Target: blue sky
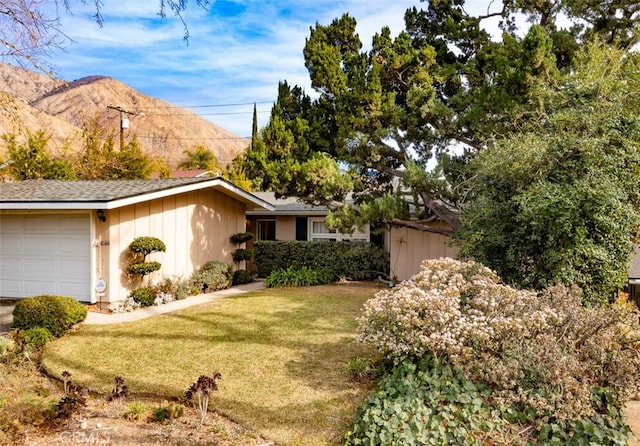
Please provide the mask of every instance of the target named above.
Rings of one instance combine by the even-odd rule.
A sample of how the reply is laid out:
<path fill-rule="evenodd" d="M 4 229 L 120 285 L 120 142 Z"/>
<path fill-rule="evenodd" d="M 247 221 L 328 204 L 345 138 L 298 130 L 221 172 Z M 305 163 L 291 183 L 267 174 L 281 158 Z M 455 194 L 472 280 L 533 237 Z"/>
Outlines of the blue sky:
<path fill-rule="evenodd" d="M 142 92 L 178 105 L 186 107 L 221 126 L 241 136 L 250 136 L 253 104 L 257 102 L 259 126 L 266 125 L 272 102 L 276 100 L 278 82 L 284 80 L 303 87 L 311 94 L 308 74 L 304 66 L 302 51 L 311 26 L 316 23 L 325 24 L 347 12 L 358 20 L 358 32 L 365 47 L 370 45 L 371 37 L 385 25 L 390 27 L 394 35 L 403 29 L 403 16 L 407 7 L 422 6 L 418 1 L 398 0 L 306 0 L 288 1 L 266 0 L 212 1 L 207 11 L 196 6 L 195 0 L 189 2 L 184 18 L 188 25 L 190 36 L 188 43 L 183 40 L 184 28 L 179 19 L 170 15 L 165 20 L 158 16 L 159 0 L 103 0 L 104 27 L 100 28 L 94 20 L 94 2 L 72 2 L 72 13 L 61 12 L 62 29 L 72 41 L 65 43 L 65 51 L 56 51 L 52 60 L 59 77 L 72 80 L 91 75 L 106 75 L 122 81 Z M 250 104 L 232 106 L 227 104 Z"/>
<path fill-rule="evenodd" d="M 326 25 L 346 12 L 357 19 L 357 31 L 366 49 L 370 45 L 372 36 L 388 25 L 394 36 L 404 28 L 404 13 L 408 7 L 426 7 L 425 3 L 411 0 L 211 0 L 208 9 L 198 7 L 195 0 L 189 0 L 184 16 L 191 37 L 188 42 L 183 41 L 184 27 L 179 19 L 171 15 L 163 19 L 158 15 L 160 0 L 101 0 L 104 26 L 96 25 L 94 1 L 70 1 L 72 8 L 70 14 L 60 10 L 62 30 L 71 40 L 65 43 L 65 49 L 56 51 L 52 61 L 59 77 L 72 80 L 91 75 L 103 75 L 113 77 L 142 92 L 180 106 L 184 106 L 240 136 L 251 136 L 253 103 L 257 102 L 259 126 L 267 124 L 272 102 L 276 99 L 278 81 L 286 80 L 292 85 L 299 85 L 312 94 L 302 52 L 311 27 L 318 23 Z M 501 1 L 467 0 L 466 8 L 471 14 L 499 10 Z"/>

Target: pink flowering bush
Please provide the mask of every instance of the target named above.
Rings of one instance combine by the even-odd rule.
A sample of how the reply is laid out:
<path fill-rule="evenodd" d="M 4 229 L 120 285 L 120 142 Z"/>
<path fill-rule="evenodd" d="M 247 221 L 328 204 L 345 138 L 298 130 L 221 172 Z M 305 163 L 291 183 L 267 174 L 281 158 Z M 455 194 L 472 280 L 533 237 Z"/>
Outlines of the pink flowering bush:
<path fill-rule="evenodd" d="M 617 410 L 623 402 L 640 389 L 640 329 L 636 307 L 623 301 L 588 308 L 583 306 L 580 289 L 557 286 L 538 293 L 514 288 L 501 283 L 497 274 L 477 263 L 440 259 L 423 261 L 419 274 L 393 288 L 380 292 L 365 304 L 363 315 L 359 320 L 359 338 L 398 363 L 408 358 L 434 357 L 461 370 L 465 379 L 486 384 L 490 390 L 488 401 L 507 416 L 511 412 L 519 422 L 536 426 L 531 432 L 542 432 L 544 423 L 562 423 L 588 419 Z"/>

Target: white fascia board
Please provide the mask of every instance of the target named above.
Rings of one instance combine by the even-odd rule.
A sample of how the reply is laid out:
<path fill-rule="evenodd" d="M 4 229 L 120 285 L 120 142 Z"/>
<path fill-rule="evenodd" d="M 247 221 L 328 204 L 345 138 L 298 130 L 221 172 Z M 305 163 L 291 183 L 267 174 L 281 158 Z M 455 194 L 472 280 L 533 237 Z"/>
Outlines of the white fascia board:
<path fill-rule="evenodd" d="M 107 202 L 31 202 L 26 201 L 22 202 L 6 202 L 0 203 L 0 210 L 80 210 L 106 209 Z"/>

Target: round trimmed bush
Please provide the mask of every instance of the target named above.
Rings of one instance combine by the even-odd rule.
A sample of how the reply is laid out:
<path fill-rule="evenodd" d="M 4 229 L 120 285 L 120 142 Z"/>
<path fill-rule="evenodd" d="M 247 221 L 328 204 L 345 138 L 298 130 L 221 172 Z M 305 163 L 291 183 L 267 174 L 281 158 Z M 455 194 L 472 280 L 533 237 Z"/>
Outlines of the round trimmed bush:
<path fill-rule="evenodd" d="M 87 310 L 85 306 L 72 297 L 53 295 L 41 295 L 24 299 L 17 302 L 13 311 L 13 328 L 26 330 L 37 327 L 41 327 L 46 328 L 54 337 L 59 337 L 78 323 L 84 321 L 87 315 Z"/>
<path fill-rule="evenodd" d="M 240 270 L 234 271 L 232 283 L 233 285 L 237 285 L 250 283 L 254 280 L 253 279 L 251 272 L 247 270 L 244 269 Z"/>
<path fill-rule="evenodd" d="M 143 307 L 148 307 L 154 305 L 155 298 L 152 287 L 141 287 L 132 291 L 128 296 L 138 303 Z"/>

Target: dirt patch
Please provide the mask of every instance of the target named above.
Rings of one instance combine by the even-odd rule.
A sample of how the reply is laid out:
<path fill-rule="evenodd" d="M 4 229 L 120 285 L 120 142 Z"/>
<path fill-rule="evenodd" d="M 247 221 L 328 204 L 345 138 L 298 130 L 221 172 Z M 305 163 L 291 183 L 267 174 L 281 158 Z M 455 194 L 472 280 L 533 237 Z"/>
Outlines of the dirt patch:
<path fill-rule="evenodd" d="M 141 400 L 130 397 L 123 401 L 109 402 L 102 397 L 90 397 L 86 408 L 82 413 L 63 425 L 56 428 L 35 429 L 31 432 L 27 432 L 23 445 L 34 446 L 68 446 L 94 444 L 128 446 L 177 445 L 264 446 L 273 444 L 246 428 L 225 418 L 214 412 L 209 412 L 201 428 L 199 415 L 192 407 L 184 406 L 184 414 L 168 423 L 161 423 L 145 419 L 137 421 L 125 419 L 125 415 L 132 404 L 143 402 L 153 411 L 167 403 L 150 400 Z"/>

